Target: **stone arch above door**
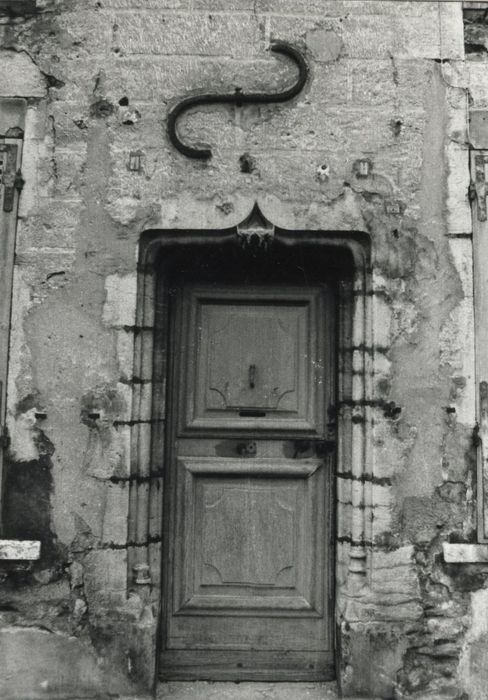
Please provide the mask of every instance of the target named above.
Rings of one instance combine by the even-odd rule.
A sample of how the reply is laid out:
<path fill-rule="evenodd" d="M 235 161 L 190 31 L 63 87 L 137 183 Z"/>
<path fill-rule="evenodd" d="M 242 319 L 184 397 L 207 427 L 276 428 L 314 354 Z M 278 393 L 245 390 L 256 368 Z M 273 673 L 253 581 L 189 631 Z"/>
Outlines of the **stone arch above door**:
<path fill-rule="evenodd" d="M 301 230 L 293 231 L 274 226 L 256 204 L 240 224 L 224 229 L 174 229 L 145 231 L 141 238 L 138 267 L 136 324 L 134 330 L 134 361 L 131 428 L 131 489 L 129 515 L 129 535 L 128 588 L 134 587 L 149 600 L 158 601 L 161 584 L 161 567 L 163 466 L 157 456 L 161 451 L 161 444 L 153 437 L 165 420 L 164 391 L 165 361 L 158 376 L 153 373 L 153 355 L 155 342 L 165 355 L 164 329 L 156 321 L 157 292 L 161 258 L 169 258 L 176 251 L 183 255 L 197 255 L 202 248 L 229 246 L 258 253 L 260 248 L 269 248 L 271 256 L 274 244 L 293 250 L 303 246 L 331 256 L 341 255 L 349 260 L 349 274 L 341 281 L 338 314 L 338 435 L 336 481 L 337 512 L 336 545 L 336 610 L 340 619 L 351 600 L 368 586 L 370 577 L 370 555 L 372 542 L 373 414 L 375 405 L 372 388 L 373 384 L 375 347 L 373 338 L 371 277 L 369 237 L 361 231 L 346 232 Z M 156 402 L 161 408 L 161 412 L 153 412 Z"/>

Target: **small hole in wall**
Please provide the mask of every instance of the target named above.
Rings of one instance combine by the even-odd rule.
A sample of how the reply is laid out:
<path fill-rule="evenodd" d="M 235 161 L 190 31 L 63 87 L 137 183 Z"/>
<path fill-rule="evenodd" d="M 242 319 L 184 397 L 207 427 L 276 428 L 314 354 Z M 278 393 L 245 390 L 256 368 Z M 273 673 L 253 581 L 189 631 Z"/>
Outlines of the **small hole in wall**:
<path fill-rule="evenodd" d="M 241 172 L 246 174 L 251 173 L 255 170 L 256 166 L 254 158 L 247 153 L 245 153 L 239 158 L 240 168 Z"/>
<path fill-rule="evenodd" d="M 124 96 L 119 100 L 118 104 L 121 106 L 128 106 L 129 104 L 129 98 L 126 96 Z"/>
<path fill-rule="evenodd" d="M 398 239 L 399 237 L 399 233 L 398 229 L 394 228 L 396 229 L 393 229 L 392 233 L 394 237 L 394 238 Z"/>

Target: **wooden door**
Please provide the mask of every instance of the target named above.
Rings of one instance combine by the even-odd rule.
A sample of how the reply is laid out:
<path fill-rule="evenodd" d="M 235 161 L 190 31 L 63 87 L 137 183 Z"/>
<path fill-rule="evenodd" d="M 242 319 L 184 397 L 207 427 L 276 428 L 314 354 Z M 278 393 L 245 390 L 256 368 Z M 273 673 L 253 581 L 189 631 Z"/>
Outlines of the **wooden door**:
<path fill-rule="evenodd" d="M 227 679 L 305 680 L 333 678 L 332 621 L 332 443 L 327 442 L 327 416 L 333 402 L 333 318 L 331 294 L 324 285 L 303 289 L 290 287 L 216 288 L 189 285 L 179 290 L 174 301 L 169 400 L 169 470 L 166 487 L 167 531 L 160 673 L 163 679 Z"/>

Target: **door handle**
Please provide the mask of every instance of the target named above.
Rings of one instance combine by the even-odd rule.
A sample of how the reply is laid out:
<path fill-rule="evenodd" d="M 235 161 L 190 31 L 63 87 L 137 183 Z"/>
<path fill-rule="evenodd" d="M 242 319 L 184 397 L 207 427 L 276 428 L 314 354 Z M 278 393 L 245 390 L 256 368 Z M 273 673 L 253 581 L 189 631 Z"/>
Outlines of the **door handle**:
<path fill-rule="evenodd" d="M 249 367 L 248 373 L 249 387 L 250 389 L 254 389 L 255 387 L 256 371 L 256 365 L 252 363 Z"/>

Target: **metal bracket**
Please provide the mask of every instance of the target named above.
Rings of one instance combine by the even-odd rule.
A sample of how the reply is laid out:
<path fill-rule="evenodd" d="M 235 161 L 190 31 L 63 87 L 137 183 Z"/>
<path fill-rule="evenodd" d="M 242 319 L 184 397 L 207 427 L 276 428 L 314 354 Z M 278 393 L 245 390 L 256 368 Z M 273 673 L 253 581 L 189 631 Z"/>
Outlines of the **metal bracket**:
<path fill-rule="evenodd" d="M 4 187 L 3 200 L 3 211 L 7 213 L 12 212 L 14 204 L 14 197 L 16 189 L 19 193 L 23 187 L 24 183 L 21 173 L 17 168 L 18 146 L 10 143 L 4 143 L 0 145 L 0 159 L 1 163 L 0 184 Z"/>
<path fill-rule="evenodd" d="M 10 445 L 10 438 L 7 426 L 6 425 L 2 425 L 1 427 L 0 425 L 0 447 L 7 450 Z"/>
<path fill-rule="evenodd" d="M 234 93 L 226 94 L 209 94 L 193 95 L 182 99 L 170 110 L 167 120 L 167 128 L 169 139 L 176 149 L 189 158 L 208 159 L 213 155 L 210 147 L 196 148 L 182 142 L 177 133 L 176 125 L 179 117 L 187 110 L 198 105 L 224 103 L 239 106 L 252 103 L 278 103 L 287 101 L 298 95 L 305 85 L 308 77 L 309 70 L 304 57 L 296 48 L 284 42 L 274 42 L 271 47 L 271 51 L 282 54 L 293 60 L 298 67 L 299 75 L 294 85 L 278 93 L 244 93 L 237 87 Z"/>
<path fill-rule="evenodd" d="M 475 155 L 474 161 L 475 165 L 475 170 L 474 175 L 475 179 L 471 189 L 471 193 L 475 192 L 477 202 L 478 221 L 487 221 L 487 195 L 488 195 L 486 179 L 486 171 L 488 167 L 488 155 Z"/>

